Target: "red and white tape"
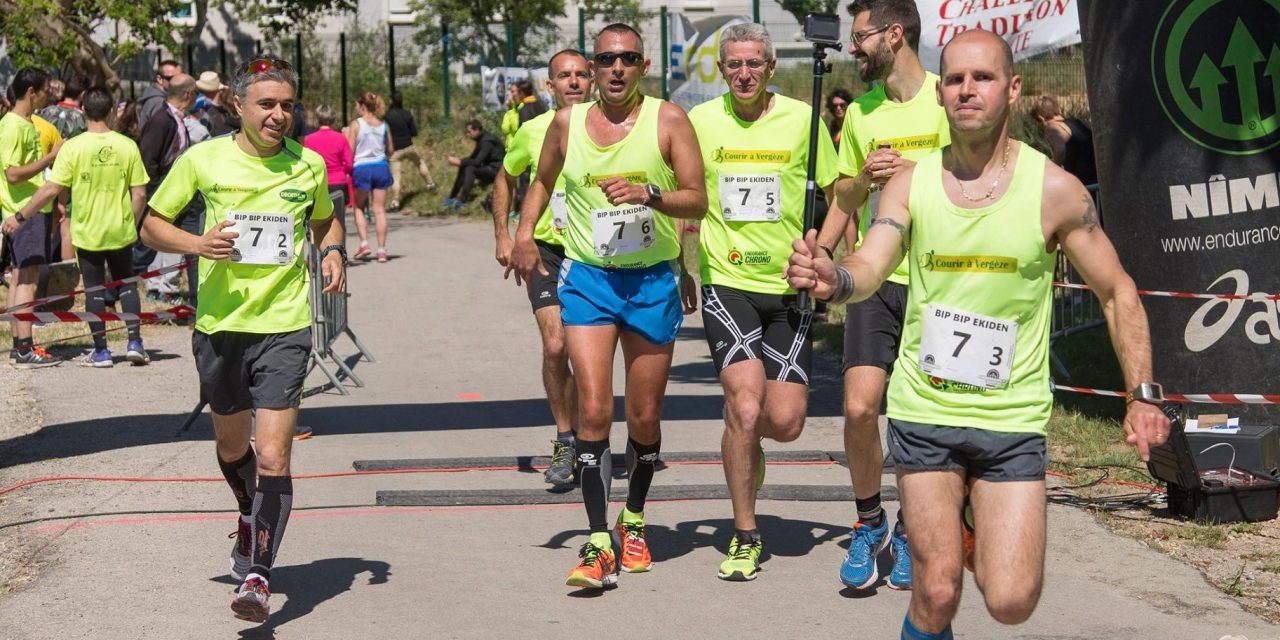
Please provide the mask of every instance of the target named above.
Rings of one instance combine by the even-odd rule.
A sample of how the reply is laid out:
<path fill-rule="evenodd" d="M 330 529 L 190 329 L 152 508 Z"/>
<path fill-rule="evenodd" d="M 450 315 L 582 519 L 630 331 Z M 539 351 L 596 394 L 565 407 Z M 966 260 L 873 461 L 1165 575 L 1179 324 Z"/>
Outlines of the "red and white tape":
<path fill-rule="evenodd" d="M 1280 404 L 1280 394 L 1243 394 L 1221 393 L 1197 394 L 1183 394 L 1165 393 L 1165 399 L 1175 402 L 1202 404 L 1260 404 L 1265 405 Z M 1116 397 L 1122 398 L 1126 396 L 1125 392 L 1119 391 L 1103 390 L 1055 384 L 1053 389 L 1089 395 Z"/>
<path fill-rule="evenodd" d="M 183 269 L 196 262 L 195 258 L 152 271 L 142 273 L 138 275 L 67 293 L 40 298 L 24 303 L 18 304 L 8 308 L 0 308 L 0 314 L 8 313 L 25 309 L 33 308 L 54 302 L 74 297 L 86 293 L 115 288 L 134 283 Z"/>
<path fill-rule="evenodd" d="M 131 321 L 152 322 L 175 319 L 185 319 L 194 315 L 196 309 L 185 305 L 179 305 L 161 312 L 123 313 L 105 312 L 101 313 L 81 312 L 32 312 L 0 313 L 0 322 L 41 322 L 47 324 L 62 323 L 105 322 L 110 321 L 127 322 Z"/>
<path fill-rule="evenodd" d="M 1223 294 L 1203 293 L 1173 292 L 1138 289 L 1137 294 L 1144 296 L 1178 298 L 1201 299 L 1252 300 L 1280 300 L 1280 294 L 1265 294 L 1261 293 L 1243 294 Z M 1054 287 L 1083 290 L 1090 290 L 1089 285 L 1060 282 L 1054 282 Z"/>

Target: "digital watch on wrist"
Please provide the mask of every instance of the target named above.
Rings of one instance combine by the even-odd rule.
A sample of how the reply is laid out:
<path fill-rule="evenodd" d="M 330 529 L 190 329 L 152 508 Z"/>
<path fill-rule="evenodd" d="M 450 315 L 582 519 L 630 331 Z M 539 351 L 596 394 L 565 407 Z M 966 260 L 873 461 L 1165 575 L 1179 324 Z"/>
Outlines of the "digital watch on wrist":
<path fill-rule="evenodd" d="M 1159 406 L 1165 402 L 1162 385 L 1154 382 L 1142 382 L 1133 389 L 1127 392 L 1125 397 L 1126 405 L 1132 402 L 1136 401 Z"/>
<path fill-rule="evenodd" d="M 649 201 L 650 202 L 661 201 L 662 195 L 661 189 L 657 185 L 651 184 L 646 185 Z"/>

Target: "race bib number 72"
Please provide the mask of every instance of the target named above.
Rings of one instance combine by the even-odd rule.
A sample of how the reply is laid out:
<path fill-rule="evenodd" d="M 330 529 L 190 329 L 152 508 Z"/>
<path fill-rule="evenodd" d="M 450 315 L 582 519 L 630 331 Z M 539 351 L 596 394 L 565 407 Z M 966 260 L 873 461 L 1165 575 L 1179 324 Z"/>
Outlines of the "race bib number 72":
<path fill-rule="evenodd" d="M 1018 327 L 1015 322 L 931 304 L 926 307 L 918 361 L 919 369 L 925 374 L 989 389 L 1001 388 L 1009 382 Z"/>
<path fill-rule="evenodd" d="M 293 237 L 294 226 L 293 217 L 289 214 L 230 211 L 226 219 L 236 223 L 227 230 L 240 234 L 234 241 L 230 259 L 233 263 L 279 266 L 292 264 L 294 260 L 294 250 Z"/>

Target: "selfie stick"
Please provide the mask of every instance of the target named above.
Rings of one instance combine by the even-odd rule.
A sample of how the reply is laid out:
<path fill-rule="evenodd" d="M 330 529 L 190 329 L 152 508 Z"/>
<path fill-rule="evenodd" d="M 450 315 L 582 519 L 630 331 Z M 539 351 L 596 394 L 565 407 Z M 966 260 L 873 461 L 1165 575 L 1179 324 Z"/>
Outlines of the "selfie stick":
<path fill-rule="evenodd" d="M 825 49 L 832 48 L 838 51 L 842 49 L 840 42 L 820 41 L 811 38 L 814 47 L 813 88 L 811 106 L 811 116 L 809 132 L 805 198 L 804 202 L 802 236 L 807 236 L 808 231 L 814 227 L 814 210 L 817 187 L 815 183 L 818 130 L 823 93 L 822 87 L 824 75 L 831 72 L 831 65 L 826 62 L 827 53 Z M 807 289 L 798 291 L 796 308 L 801 311 L 807 311 L 810 306 L 810 293 Z M 811 13 L 810 20 L 815 16 Z"/>

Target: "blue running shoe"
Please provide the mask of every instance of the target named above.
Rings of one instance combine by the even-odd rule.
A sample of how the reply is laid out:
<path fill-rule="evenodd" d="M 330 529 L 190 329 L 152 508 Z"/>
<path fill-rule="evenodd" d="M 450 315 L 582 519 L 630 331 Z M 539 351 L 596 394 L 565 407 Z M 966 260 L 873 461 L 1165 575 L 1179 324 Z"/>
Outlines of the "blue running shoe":
<path fill-rule="evenodd" d="M 99 349 L 95 348 L 91 353 L 86 355 L 81 361 L 81 366 L 96 368 L 109 368 L 114 366 L 112 355 L 108 349 L 104 348 Z"/>
<path fill-rule="evenodd" d="M 912 590 L 911 560 L 907 535 L 900 522 L 895 528 L 890 538 L 891 543 L 890 554 L 894 561 L 893 568 L 887 580 L 887 586 L 892 589 L 899 590 Z"/>
<path fill-rule="evenodd" d="M 853 527 L 851 544 L 847 555 L 840 569 L 840 580 L 844 584 L 855 589 L 866 589 L 875 583 L 879 576 L 875 558 L 890 544 L 888 519 L 884 518 L 882 524 L 874 529 L 862 522 L 856 522 Z"/>
<path fill-rule="evenodd" d="M 127 344 L 126 360 L 135 366 L 143 366 L 149 363 L 150 359 L 145 349 L 141 339 L 130 339 Z"/>

